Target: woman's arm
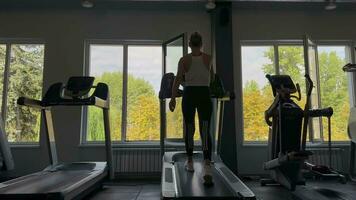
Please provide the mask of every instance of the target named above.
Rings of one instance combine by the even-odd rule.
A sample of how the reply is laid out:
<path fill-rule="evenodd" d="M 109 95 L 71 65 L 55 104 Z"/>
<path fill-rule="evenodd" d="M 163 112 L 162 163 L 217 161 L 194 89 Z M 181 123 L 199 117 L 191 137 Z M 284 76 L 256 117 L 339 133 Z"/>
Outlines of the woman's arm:
<path fill-rule="evenodd" d="M 175 76 L 174 82 L 172 88 L 172 94 L 171 98 L 175 98 L 176 97 L 178 92 L 179 86 L 183 81 L 183 75 L 184 69 L 183 62 L 183 58 L 181 58 L 178 64 L 178 68 L 176 78 Z"/>
<path fill-rule="evenodd" d="M 179 86 L 183 81 L 183 75 L 184 71 L 183 58 L 181 58 L 178 64 L 178 67 L 177 74 L 173 83 L 172 90 L 172 94 L 171 99 L 169 103 L 169 109 L 173 112 L 176 106 L 176 102 L 175 98 L 176 98 L 178 92 Z"/>
<path fill-rule="evenodd" d="M 209 61 L 210 65 L 209 63 L 210 67 L 210 80 L 213 81 L 214 81 L 215 77 L 215 73 L 213 65 L 213 61 L 211 57 L 210 58 L 210 63 Z"/>

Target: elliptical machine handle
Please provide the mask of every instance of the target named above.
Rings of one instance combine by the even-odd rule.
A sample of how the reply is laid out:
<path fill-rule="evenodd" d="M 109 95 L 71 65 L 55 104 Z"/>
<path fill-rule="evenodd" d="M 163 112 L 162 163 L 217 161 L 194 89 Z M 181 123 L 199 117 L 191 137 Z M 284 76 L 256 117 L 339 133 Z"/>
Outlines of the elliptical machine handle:
<path fill-rule="evenodd" d="M 299 102 L 301 99 L 301 95 L 300 86 L 297 82 L 296 87 L 298 95 L 298 96 L 291 95 L 291 97 L 293 97 L 297 99 Z"/>
<path fill-rule="evenodd" d="M 279 99 L 279 94 L 277 94 L 273 102 L 270 106 L 265 112 L 264 114 L 265 122 L 270 126 L 274 125 L 273 124 L 273 123 L 270 119 L 274 114 L 277 107 L 278 107 Z"/>
<path fill-rule="evenodd" d="M 313 87 L 314 87 L 313 82 L 310 77 L 309 74 L 305 74 L 305 77 L 307 81 L 307 88 L 308 86 L 307 91 L 307 97 L 311 95 Z"/>
<path fill-rule="evenodd" d="M 311 117 L 326 117 L 330 118 L 333 114 L 333 108 L 331 107 L 326 107 L 328 108 L 314 109 L 308 110 L 308 116 Z"/>

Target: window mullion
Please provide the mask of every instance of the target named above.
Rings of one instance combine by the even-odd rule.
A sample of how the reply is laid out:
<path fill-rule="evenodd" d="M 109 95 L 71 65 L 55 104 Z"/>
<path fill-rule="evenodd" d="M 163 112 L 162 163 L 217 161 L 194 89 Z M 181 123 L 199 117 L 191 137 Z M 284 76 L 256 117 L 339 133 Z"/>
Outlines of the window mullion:
<path fill-rule="evenodd" d="M 3 92 L 2 107 L 1 109 L 3 122 L 5 126 L 5 124 L 7 111 L 7 96 L 9 81 L 9 74 L 11 59 L 11 45 L 12 44 L 8 43 L 6 45 L 6 54 L 4 74 Z"/>
<path fill-rule="evenodd" d="M 82 123 L 83 121 L 81 136 L 82 134 L 81 142 L 87 142 L 88 128 L 89 121 L 88 114 L 88 106 L 82 106 Z M 90 47 L 91 43 L 86 41 L 84 49 L 85 51 L 84 68 L 83 72 L 84 76 L 90 76 Z"/>
<path fill-rule="evenodd" d="M 123 82 L 122 107 L 122 115 L 121 138 L 122 141 L 126 141 L 127 129 L 127 94 L 128 76 L 128 45 L 126 44 L 124 44 L 123 49 Z"/>
<path fill-rule="evenodd" d="M 279 75 L 280 73 L 279 59 L 279 55 L 278 44 L 274 44 L 273 49 L 274 47 L 274 63 L 276 74 Z"/>
<path fill-rule="evenodd" d="M 318 47 L 319 46 L 315 45 L 315 57 L 316 64 L 315 62 L 316 70 L 316 81 L 317 83 L 316 88 L 318 104 L 319 108 L 321 108 L 322 107 L 321 100 L 320 80 L 319 67 L 318 49 Z M 323 128 L 322 117 L 319 117 L 319 121 L 320 127 L 319 125 L 320 133 L 320 140 L 321 142 L 324 141 L 323 134 Z M 314 139 L 315 141 L 315 138 L 313 138 Z M 314 135 L 312 136 L 314 137 Z"/>
<path fill-rule="evenodd" d="M 356 106 L 356 96 L 355 98 L 356 92 L 356 87 L 354 85 L 356 81 L 356 73 L 348 73 L 350 78 L 349 80 L 350 92 L 349 91 L 350 97 L 350 102 L 352 107 Z M 356 63 L 356 58 L 355 54 L 356 48 L 356 43 L 354 42 L 352 42 L 349 47 L 349 51 L 350 59 L 347 60 L 351 62 L 352 63 Z"/>

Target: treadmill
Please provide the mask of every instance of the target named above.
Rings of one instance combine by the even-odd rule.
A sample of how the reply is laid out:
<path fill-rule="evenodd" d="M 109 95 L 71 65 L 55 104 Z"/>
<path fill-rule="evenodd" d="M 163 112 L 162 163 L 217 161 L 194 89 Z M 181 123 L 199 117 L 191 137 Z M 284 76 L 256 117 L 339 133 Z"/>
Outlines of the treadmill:
<path fill-rule="evenodd" d="M 38 200 L 45 199 L 58 200 L 81 199 L 94 190 L 100 187 L 105 179 L 113 179 L 114 177 L 112 162 L 112 153 L 109 120 L 109 91 L 108 86 L 104 83 L 99 83 L 93 87 L 94 77 L 70 77 L 66 85 L 62 83 L 56 83 L 50 86 L 44 97 L 41 101 L 24 97 L 20 97 L 17 101 L 18 105 L 26 106 L 40 109 L 45 122 L 46 138 L 50 163 L 50 165 L 42 171 L 0 183 L 0 199 L 34 199 Z M 59 163 L 57 155 L 52 115 L 51 108 L 58 106 L 96 106 L 103 110 L 105 134 L 106 162 L 86 162 L 64 163 Z M 93 93 L 89 96 L 91 89 L 94 89 Z"/>
<path fill-rule="evenodd" d="M 184 164 L 186 160 L 186 155 L 185 151 L 176 151 L 166 152 L 165 146 L 166 134 L 166 119 L 165 115 L 166 107 L 166 99 L 171 97 L 171 91 L 174 79 L 174 73 L 168 73 L 163 76 L 161 83 L 161 87 L 159 95 L 160 100 L 161 128 L 160 132 L 161 132 L 160 140 L 161 152 L 163 158 L 162 162 L 161 195 L 162 199 L 247 199 L 256 199 L 255 195 L 223 162 L 220 157 L 221 137 L 223 117 L 224 102 L 232 100 L 234 97 L 233 93 L 224 92 L 221 80 L 216 76 L 215 87 L 211 88 L 214 105 L 214 115 L 212 116 L 213 122 L 215 121 L 215 127 L 211 128 L 215 133 L 212 138 L 216 138 L 214 146 L 214 152 L 212 158 L 213 165 L 212 170 L 214 185 L 210 186 L 205 186 L 202 179 L 203 157 L 202 152 L 194 152 L 193 156 L 195 173 L 185 171 Z M 178 96 L 182 96 L 182 91 L 178 91 Z M 214 126 L 214 122 L 210 124 Z"/>

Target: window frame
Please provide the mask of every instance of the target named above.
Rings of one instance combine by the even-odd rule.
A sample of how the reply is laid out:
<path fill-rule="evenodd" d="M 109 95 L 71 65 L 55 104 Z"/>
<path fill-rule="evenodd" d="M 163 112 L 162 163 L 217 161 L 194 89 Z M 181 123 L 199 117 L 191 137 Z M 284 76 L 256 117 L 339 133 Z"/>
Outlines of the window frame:
<path fill-rule="evenodd" d="M 42 83 L 41 88 L 42 86 L 41 96 L 45 95 L 43 90 L 44 86 L 44 78 L 45 70 L 44 72 L 46 61 L 46 47 L 47 45 L 45 40 L 38 38 L 0 38 L 0 45 L 6 45 L 6 50 L 4 68 L 3 76 L 4 78 L 3 82 L 2 95 L 2 99 L 0 99 L 2 103 L 0 108 L 1 116 L 3 120 L 3 125 L 5 129 L 5 123 L 7 116 L 7 104 L 8 100 L 7 95 L 9 88 L 8 89 L 10 78 L 9 72 L 11 65 L 11 45 L 43 45 L 44 49 L 43 62 Z M 27 148 L 35 147 L 35 148 L 39 147 L 41 142 L 42 122 L 42 113 L 40 116 L 40 128 L 38 133 L 39 137 L 38 141 L 34 142 L 13 142 L 9 141 L 10 147 L 19 147 L 19 148 L 23 147 Z"/>
<path fill-rule="evenodd" d="M 273 46 L 274 50 L 274 60 L 273 62 L 276 74 L 280 74 L 279 67 L 279 46 L 300 46 L 304 48 L 303 39 L 296 39 L 294 40 L 241 40 L 239 45 L 240 51 L 240 58 L 241 58 L 239 62 L 242 70 L 242 48 L 243 47 Z M 316 47 L 316 52 L 318 55 L 318 48 L 321 46 L 344 46 L 349 49 L 345 53 L 346 58 L 351 62 L 356 62 L 356 41 L 352 40 L 314 40 Z M 356 75 L 349 75 L 348 85 L 349 101 L 350 107 L 355 106 L 356 104 L 356 88 L 354 85 L 356 79 Z M 241 130 L 242 138 L 242 146 L 264 146 L 268 145 L 268 141 L 246 141 L 245 138 L 244 127 L 242 124 L 242 132 Z M 307 147 L 322 146 L 327 146 L 327 142 L 323 138 L 320 143 L 314 142 L 307 142 Z M 332 141 L 332 143 L 341 146 L 348 145 L 350 141 Z M 242 119 L 242 123 L 244 123 L 243 116 L 243 94 L 241 97 Z M 318 98 L 320 101 L 321 97 L 320 91 L 318 94 Z M 241 71 L 239 75 L 242 81 L 242 71 Z M 243 92 L 242 84 L 239 89 Z M 319 71 L 319 65 L 317 63 L 317 71 Z M 320 130 L 323 126 L 321 123 Z M 319 58 L 317 56 L 318 62 L 319 63 Z"/>
<path fill-rule="evenodd" d="M 159 146 L 160 142 L 159 140 L 155 141 L 151 140 L 126 141 L 127 127 L 127 104 L 128 74 L 128 46 L 162 46 L 162 41 L 158 40 L 128 40 L 106 39 L 89 39 L 84 41 L 84 60 L 83 75 L 88 76 L 90 72 L 90 45 L 118 45 L 123 47 L 123 66 L 122 70 L 123 76 L 122 101 L 122 109 L 121 113 L 122 117 L 121 126 L 121 139 L 113 141 L 114 146 L 140 147 L 155 147 Z M 81 131 L 80 146 L 100 146 L 104 145 L 104 141 L 88 141 L 87 138 L 88 116 L 87 107 L 82 106 L 81 111 Z M 163 72 L 163 62 L 160 70 Z"/>

